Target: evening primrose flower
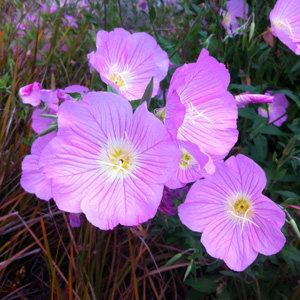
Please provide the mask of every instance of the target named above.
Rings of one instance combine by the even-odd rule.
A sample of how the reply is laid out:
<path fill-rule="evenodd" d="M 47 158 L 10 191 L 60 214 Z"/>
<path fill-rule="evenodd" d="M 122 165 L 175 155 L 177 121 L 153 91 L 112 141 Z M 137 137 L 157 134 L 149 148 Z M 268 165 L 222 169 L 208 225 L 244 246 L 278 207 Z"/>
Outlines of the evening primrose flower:
<path fill-rule="evenodd" d="M 161 49 L 153 37 L 144 32 L 131 34 L 121 28 L 117 28 L 110 32 L 98 31 L 96 41 L 97 50 L 88 55 L 89 64 L 98 71 L 101 77 L 102 81 L 111 86 L 120 94 L 129 100 L 141 99 L 148 84 L 153 76 L 154 79 L 153 93 L 152 96 L 156 95 L 158 91 L 160 81 L 164 79 L 167 74 L 169 65 L 169 61 L 167 53 Z"/>
<path fill-rule="evenodd" d="M 272 34 L 280 39 L 282 43 L 283 43 L 292 50 L 295 54 L 300 55 L 300 0 L 278 0 L 270 14 L 270 18 L 272 31 Z"/>
<path fill-rule="evenodd" d="M 267 109 L 265 109 L 261 107 L 258 108 L 258 114 L 264 117 L 269 117 L 269 123 L 273 123 L 276 126 L 280 127 L 287 119 L 286 110 L 288 106 L 288 101 L 284 93 L 278 93 L 280 94 L 275 94 L 274 97 L 275 99 L 273 103 L 269 103 L 267 107 Z M 272 93 L 272 90 L 267 92 Z"/>
<path fill-rule="evenodd" d="M 29 104 L 33 106 L 37 106 L 40 104 L 42 96 L 42 86 L 40 83 L 36 82 L 32 83 L 23 87 L 19 90 L 19 95 L 21 99 L 24 104 Z"/>
<path fill-rule="evenodd" d="M 146 109 L 145 103 L 137 108 L 133 115 L 130 103 L 120 96 L 112 93 L 102 92 L 91 92 L 84 95 L 82 101 L 76 102 L 66 101 L 62 103 L 57 114 L 58 118 L 58 134 L 45 148 L 40 159 L 40 166 L 47 178 L 52 179 L 53 198 L 60 209 L 66 211 L 76 213 L 83 212 L 91 223 L 102 229 L 111 229 L 119 224 L 130 226 L 141 224 L 154 216 L 161 201 L 164 184 L 176 169 L 179 162 L 181 154 L 162 123 Z"/>
<path fill-rule="evenodd" d="M 216 258 L 223 259 L 229 268 L 236 271 L 242 271 L 250 265 L 256 258 L 259 253 L 266 255 L 272 255 L 280 251 L 285 243 L 285 238 L 281 231 L 281 227 L 285 224 L 285 214 L 274 202 L 262 194 L 262 192 L 266 184 L 266 177 L 262 169 L 250 159 L 241 154 L 236 157 L 231 157 L 224 163 L 217 163 L 216 172 L 207 179 L 197 181 L 192 187 L 189 192 L 184 203 L 179 206 L 178 211 L 181 221 L 190 229 L 202 233 L 201 241 L 206 249 L 208 254 Z"/>
<path fill-rule="evenodd" d="M 186 64 L 176 70 L 172 77 L 166 100 L 165 125 L 174 138 L 184 141 L 189 141 L 198 146 L 202 152 L 209 155 L 215 160 L 219 160 L 225 157 L 237 140 L 238 134 L 236 120 L 237 122 L 237 107 L 235 99 L 227 90 L 230 80 L 230 76 L 228 71 L 222 63 L 218 63 L 216 59 L 210 56 L 207 50 L 203 49 L 196 63 Z"/>
<path fill-rule="evenodd" d="M 235 99 L 238 107 L 244 107 L 247 105 L 251 103 L 257 104 L 258 103 L 273 103 L 275 98 L 269 94 L 267 93 L 263 95 L 264 94 L 253 94 L 249 92 L 247 92 L 234 96 Z"/>
<path fill-rule="evenodd" d="M 177 140 L 177 144 L 181 152 L 181 159 L 177 169 L 172 175 L 169 181 L 164 184 L 171 189 L 176 189 L 184 186 L 188 183 L 194 182 L 199 179 L 205 176 L 206 172 L 204 168 L 209 161 L 209 157 L 204 153 L 202 153 L 198 147 L 190 142 Z"/>
<path fill-rule="evenodd" d="M 244 17 L 244 0 L 231 0 L 226 3 L 226 5 L 227 11 L 223 11 L 222 13 L 223 17 L 222 23 L 223 27 L 227 30 L 228 35 L 231 35 L 233 31 L 235 31 L 239 26 L 237 19 L 237 17 L 242 18 Z M 245 16 L 247 20 L 248 9 L 248 5 L 246 2 L 245 11 Z"/>
<path fill-rule="evenodd" d="M 56 132 L 54 131 L 46 135 L 37 138 L 32 145 L 31 150 L 31 154 L 25 157 L 22 163 L 22 173 L 20 182 L 23 189 L 29 193 L 33 193 L 39 198 L 47 201 L 51 199 L 52 197 L 51 180 L 45 177 L 45 176 L 40 170 L 39 166 L 39 162 L 40 156 L 42 151 L 51 140 L 56 136 Z"/>

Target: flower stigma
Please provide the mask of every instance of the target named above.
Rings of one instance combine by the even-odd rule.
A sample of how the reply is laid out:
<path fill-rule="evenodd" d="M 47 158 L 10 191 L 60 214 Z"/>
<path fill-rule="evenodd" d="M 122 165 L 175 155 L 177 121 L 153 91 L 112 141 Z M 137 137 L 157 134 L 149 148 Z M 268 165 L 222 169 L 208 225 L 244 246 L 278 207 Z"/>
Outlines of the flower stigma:
<path fill-rule="evenodd" d="M 249 197 L 242 194 L 238 194 L 238 195 L 229 199 L 228 204 L 228 211 L 231 217 L 237 223 L 241 223 L 242 221 L 242 225 L 240 234 L 242 234 L 244 227 L 245 223 L 248 222 L 254 225 L 255 226 L 259 227 L 257 224 L 252 221 L 252 219 L 254 215 L 254 211 Z"/>
<path fill-rule="evenodd" d="M 196 162 L 194 158 L 192 156 L 187 150 L 183 149 L 180 150 L 182 150 L 182 154 L 180 162 L 180 168 L 183 169 L 191 168 Z"/>
<path fill-rule="evenodd" d="M 132 172 L 136 166 L 136 155 L 131 145 L 126 132 L 124 132 L 124 138 L 118 141 L 113 141 L 109 137 L 107 147 L 101 145 L 101 149 L 100 160 L 99 162 L 101 166 L 107 174 L 107 180 L 106 185 L 119 178 L 123 180 L 125 178 L 132 177 L 137 178 Z"/>
<path fill-rule="evenodd" d="M 128 85 L 130 72 L 127 66 L 121 72 L 120 69 L 117 65 L 115 65 L 110 68 L 109 80 L 115 84 L 121 89 L 128 89 Z"/>

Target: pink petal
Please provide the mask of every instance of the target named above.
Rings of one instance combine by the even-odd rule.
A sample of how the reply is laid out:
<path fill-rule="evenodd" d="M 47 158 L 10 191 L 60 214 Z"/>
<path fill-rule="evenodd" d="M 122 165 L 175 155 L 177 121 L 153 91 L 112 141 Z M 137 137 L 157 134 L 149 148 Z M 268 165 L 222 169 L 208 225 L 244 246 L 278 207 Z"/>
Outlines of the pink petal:
<path fill-rule="evenodd" d="M 254 199 L 252 199 L 254 203 L 253 208 L 254 206 L 255 215 L 252 221 L 259 226 L 251 226 L 247 227 L 249 238 L 251 241 L 253 247 L 256 251 L 265 255 L 272 255 L 278 252 L 282 249 L 284 245 L 286 240 L 284 236 L 281 231 L 281 227 L 285 224 L 285 213 L 273 202 L 268 198 L 262 195 Z"/>
<path fill-rule="evenodd" d="M 38 134 L 47 129 L 55 120 L 51 118 L 40 116 L 41 114 L 45 114 L 56 115 L 56 113 L 55 111 L 51 109 L 48 112 L 47 110 L 43 112 L 42 111 L 44 110 L 40 109 L 35 109 L 35 110 L 32 115 L 32 129 Z"/>
<path fill-rule="evenodd" d="M 240 228 L 235 225 L 234 221 L 227 218 L 226 216 L 222 218 L 218 218 L 206 226 L 201 237 L 201 241 L 206 249 L 207 253 L 213 257 L 218 258 L 223 260 L 230 269 L 237 271 L 242 271 L 248 267 L 256 259 L 258 252 L 253 249 L 248 237 L 244 230 L 242 234 L 241 233 Z"/>
<path fill-rule="evenodd" d="M 54 138 L 56 134 L 55 132 L 51 132 L 51 133 L 44 136 L 40 137 L 32 144 L 31 154 L 25 157 L 22 163 L 22 168 L 21 185 L 26 192 L 36 194 L 37 197 L 43 200 L 50 200 L 52 197 L 51 180 L 45 177 L 45 175 L 40 171 L 39 162 L 40 157 L 41 153 L 48 143 Z"/>
<path fill-rule="evenodd" d="M 128 131 L 128 135 L 131 141 L 132 146 L 136 149 L 139 158 L 137 161 L 139 168 L 133 172 L 137 176 L 153 182 L 164 183 L 170 178 L 171 174 L 175 172 L 180 161 L 181 153 L 176 144 L 172 141 L 170 136 L 166 129 L 160 120 L 159 120 L 147 110 L 146 106 L 143 104 L 138 107 L 134 115 L 133 121 L 129 130 Z M 145 136 L 147 136 L 147 142 L 145 142 Z"/>
<path fill-rule="evenodd" d="M 294 52 L 298 55 L 300 55 L 300 17 L 299 19 L 300 11 L 300 2 L 297 0 L 288 0 L 290 1 L 282 0 L 278 0 L 270 14 L 270 18 L 272 30 L 273 35 L 277 37 L 288 47 Z"/>
<path fill-rule="evenodd" d="M 42 94 L 41 89 L 42 87 L 40 83 L 36 82 L 33 83 L 28 85 L 21 88 L 19 92 L 19 95 L 21 99 L 24 104 L 30 104 L 33 106 L 38 106 L 40 103 Z"/>

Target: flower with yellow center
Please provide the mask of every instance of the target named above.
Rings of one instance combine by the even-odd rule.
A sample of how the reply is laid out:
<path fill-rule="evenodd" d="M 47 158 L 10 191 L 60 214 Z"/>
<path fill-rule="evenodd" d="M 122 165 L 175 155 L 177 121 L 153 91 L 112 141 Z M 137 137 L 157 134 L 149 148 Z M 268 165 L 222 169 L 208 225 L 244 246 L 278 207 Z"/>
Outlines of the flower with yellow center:
<path fill-rule="evenodd" d="M 281 231 L 281 227 L 285 224 L 285 214 L 273 201 L 263 195 L 262 192 L 266 184 L 266 177 L 262 169 L 255 162 L 241 154 L 236 157 L 231 157 L 224 162 L 216 164 L 216 169 L 215 173 L 205 179 L 197 181 L 191 188 L 184 203 L 179 206 L 178 210 L 178 214 L 182 222 L 193 231 L 202 232 L 201 241 L 209 255 L 216 258 L 223 259 L 229 268 L 236 271 L 242 271 L 248 267 L 256 258 L 259 252 L 265 255 L 272 255 L 281 250 L 285 242 L 285 238 Z"/>

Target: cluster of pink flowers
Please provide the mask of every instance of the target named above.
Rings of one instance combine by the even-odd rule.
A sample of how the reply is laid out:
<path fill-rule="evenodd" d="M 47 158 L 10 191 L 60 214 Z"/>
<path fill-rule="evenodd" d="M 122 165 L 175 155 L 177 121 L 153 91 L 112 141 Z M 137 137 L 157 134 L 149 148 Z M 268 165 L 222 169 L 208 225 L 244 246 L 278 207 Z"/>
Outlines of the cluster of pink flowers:
<path fill-rule="evenodd" d="M 118 93 L 89 91 L 86 87 L 72 86 L 59 91 L 45 90 L 36 82 L 20 89 L 19 93 L 23 102 L 35 106 L 32 124 L 34 131 L 40 135 L 33 143 L 30 155 L 26 156 L 22 165 L 21 184 L 25 190 L 44 200 L 54 199 L 59 209 L 72 213 L 83 213 L 92 224 L 104 230 L 112 229 L 119 224 L 129 226 L 138 225 L 154 217 L 158 209 L 171 215 L 176 214 L 171 202 L 178 193 L 171 190 L 185 187 L 188 191 L 188 184 L 195 182 L 188 194 L 185 202 L 179 206 L 179 216 L 183 223 L 191 229 L 203 233 L 202 242 L 211 256 L 223 259 L 231 269 L 241 271 L 254 261 L 258 253 L 269 255 L 280 251 L 286 241 L 280 230 L 285 220 L 284 214 L 278 206 L 261 194 L 266 182 L 265 174 L 253 161 L 241 155 L 224 160 L 238 139 L 237 123 L 238 101 L 244 105 L 253 102 L 272 102 L 276 96 L 253 95 L 247 100 L 236 100 L 227 90 L 230 80 L 230 75 L 224 64 L 220 63 L 203 48 L 196 63 L 186 64 L 176 70 L 172 77 L 167 95 L 166 106 L 160 113 L 160 119 L 147 110 L 146 101 L 133 111 L 130 101 L 141 99 L 149 82 L 153 77 L 153 97 L 158 93 L 159 84 L 167 75 L 169 64 L 168 56 L 151 36 L 145 33 L 131 33 L 118 28 L 111 32 L 98 31 L 96 43 L 97 50 L 88 55 L 90 67 L 98 71 L 102 80 Z"/>

